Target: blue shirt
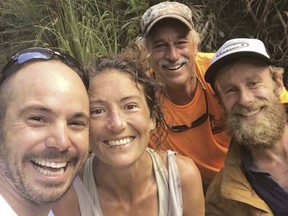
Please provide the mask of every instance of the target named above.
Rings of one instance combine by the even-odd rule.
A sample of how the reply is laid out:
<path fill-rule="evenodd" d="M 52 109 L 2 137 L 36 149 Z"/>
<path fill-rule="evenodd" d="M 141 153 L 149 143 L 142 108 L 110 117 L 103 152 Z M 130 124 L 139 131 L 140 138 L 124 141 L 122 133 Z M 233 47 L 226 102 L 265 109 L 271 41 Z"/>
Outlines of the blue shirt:
<path fill-rule="evenodd" d="M 246 176 L 248 180 L 252 187 L 256 192 L 266 203 L 272 211 L 274 215 L 279 216 L 288 216 L 288 194 L 278 183 L 274 181 L 272 177 L 269 173 L 261 171 L 253 164 L 252 157 L 249 151 L 246 148 L 242 147 L 240 149 L 243 169 Z"/>

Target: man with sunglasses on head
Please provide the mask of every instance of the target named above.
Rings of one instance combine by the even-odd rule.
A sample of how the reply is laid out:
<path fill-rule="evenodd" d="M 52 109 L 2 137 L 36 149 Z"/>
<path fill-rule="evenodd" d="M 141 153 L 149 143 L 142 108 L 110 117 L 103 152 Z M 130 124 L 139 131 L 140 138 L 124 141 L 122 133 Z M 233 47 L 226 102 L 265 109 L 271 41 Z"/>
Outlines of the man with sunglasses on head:
<path fill-rule="evenodd" d="M 51 205 L 63 196 L 69 188 L 74 178 L 86 159 L 88 153 L 89 113 L 89 102 L 87 92 L 89 84 L 87 75 L 78 62 L 70 56 L 50 49 L 37 47 L 26 49 L 13 55 L 0 74 L 0 121 L 1 125 L 0 132 L 0 215 L 10 215 L 29 216 L 33 215 L 42 216 L 53 215 Z"/>
<path fill-rule="evenodd" d="M 171 149 L 181 154 L 192 158 L 198 167 L 201 173 L 204 186 L 210 183 L 216 174 L 223 165 L 230 139 L 225 129 L 222 110 L 214 96 L 213 90 L 204 80 L 203 76 L 214 54 L 198 52 L 198 47 L 200 43 L 200 38 L 193 26 L 191 10 L 185 5 L 177 2 L 163 2 L 153 6 L 146 11 L 142 17 L 141 25 L 143 41 L 150 54 L 150 60 L 152 68 L 151 76 L 154 76 L 165 85 L 166 91 L 160 96 L 165 118 L 167 135 L 161 143 L 159 148 L 164 150 Z M 153 148 L 158 148 L 157 143 L 151 144 Z"/>
<path fill-rule="evenodd" d="M 240 216 L 245 215 L 254 216 L 258 215 L 273 216 L 288 216 L 288 210 L 288 119 L 283 103 L 284 96 L 287 92 L 283 92 L 283 68 L 276 67 L 269 56 L 262 41 L 256 39 L 238 38 L 227 41 L 216 53 L 209 68 L 206 73 L 205 78 L 214 88 L 216 95 L 226 112 L 227 127 L 232 138 L 227 155 L 224 167 L 217 175 L 207 190 L 206 199 L 206 215 L 219 215 Z"/>

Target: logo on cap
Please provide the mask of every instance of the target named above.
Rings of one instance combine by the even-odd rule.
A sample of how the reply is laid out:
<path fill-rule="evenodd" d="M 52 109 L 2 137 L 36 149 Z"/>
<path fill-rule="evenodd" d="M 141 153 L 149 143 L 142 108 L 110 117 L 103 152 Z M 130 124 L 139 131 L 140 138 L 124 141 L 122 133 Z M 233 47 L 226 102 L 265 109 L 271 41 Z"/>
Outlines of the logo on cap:
<path fill-rule="evenodd" d="M 217 56 L 218 57 L 228 52 L 230 52 L 236 49 L 247 47 L 249 46 L 249 44 L 245 42 L 236 42 L 238 43 L 229 44 L 229 46 L 225 47 L 216 54 Z"/>

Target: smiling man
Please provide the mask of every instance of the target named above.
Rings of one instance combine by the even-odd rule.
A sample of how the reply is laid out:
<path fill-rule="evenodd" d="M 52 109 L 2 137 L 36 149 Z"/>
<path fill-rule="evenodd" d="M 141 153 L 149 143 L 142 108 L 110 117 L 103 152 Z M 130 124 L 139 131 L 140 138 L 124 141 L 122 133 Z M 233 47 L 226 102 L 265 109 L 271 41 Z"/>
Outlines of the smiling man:
<path fill-rule="evenodd" d="M 30 48 L 15 54 L 2 70 L 0 80 L 0 121 L 1 125 L 0 134 L 0 215 L 19 215 L 24 216 L 28 215 L 47 216 L 53 202 L 61 198 L 69 188 L 75 176 L 85 161 L 88 152 L 89 108 L 87 89 L 89 85 L 87 75 L 77 61 L 69 56 L 49 49 L 39 48 Z"/>
<path fill-rule="evenodd" d="M 288 214 L 288 182 L 287 178 L 288 166 L 288 135 L 287 114 L 279 96 L 283 93 L 283 68 L 275 67 L 267 52 L 263 43 L 257 39 L 238 38 L 227 41 L 216 53 L 206 74 L 205 78 L 213 87 L 219 100 L 226 112 L 226 120 L 228 129 L 232 139 L 227 156 L 224 167 L 217 175 L 209 187 L 206 196 L 206 215 L 223 215 L 238 216 L 247 215 L 251 216 L 262 215 L 272 215 L 283 216 Z"/>
<path fill-rule="evenodd" d="M 171 149 L 194 160 L 200 171 L 205 186 L 210 183 L 216 174 L 223 166 L 230 139 L 227 133 L 223 119 L 223 111 L 214 96 L 214 93 L 209 84 L 205 83 L 204 76 L 205 72 L 214 53 L 207 53 L 199 52 L 198 48 L 201 41 L 192 21 L 192 12 L 189 7 L 178 2 L 170 2 L 162 2 L 151 7 L 143 14 L 141 26 L 143 39 L 145 45 L 151 54 L 150 59 L 152 70 L 151 75 L 165 85 L 165 90 L 161 96 L 161 104 L 163 109 L 166 125 L 165 129 L 167 135 L 162 143 L 154 143 L 150 145 L 154 148 L 159 148 L 164 150 Z"/>

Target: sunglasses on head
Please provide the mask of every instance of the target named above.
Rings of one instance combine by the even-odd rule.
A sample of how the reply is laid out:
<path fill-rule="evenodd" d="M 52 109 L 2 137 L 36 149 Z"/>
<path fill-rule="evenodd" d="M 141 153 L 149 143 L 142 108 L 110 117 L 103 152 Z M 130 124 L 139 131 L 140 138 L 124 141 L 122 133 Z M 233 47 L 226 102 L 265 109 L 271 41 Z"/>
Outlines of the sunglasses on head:
<path fill-rule="evenodd" d="M 183 125 L 174 126 L 166 123 L 166 120 L 165 123 L 169 131 L 174 132 L 183 132 L 188 130 L 199 126 L 205 122 L 208 118 L 209 117 L 208 106 L 207 98 L 206 89 L 201 81 L 197 78 L 197 80 L 201 85 L 204 93 L 206 108 L 206 112 L 198 118 L 196 120 L 192 121 L 191 126 Z"/>
<path fill-rule="evenodd" d="M 87 90 L 89 86 L 89 81 L 87 73 L 85 71 L 80 63 L 76 59 L 69 55 L 64 53 L 60 53 L 60 52 L 47 48 L 37 47 L 32 47 L 34 48 L 29 48 L 21 51 L 13 55 L 8 62 L 4 67 L 1 72 L 0 84 L 13 72 L 10 72 L 13 67 L 17 65 L 21 65 L 30 61 L 37 60 L 50 60 L 54 58 L 55 57 L 57 57 L 68 66 L 71 68 L 73 68 L 77 69 L 76 73 L 79 75 L 83 82 Z"/>

